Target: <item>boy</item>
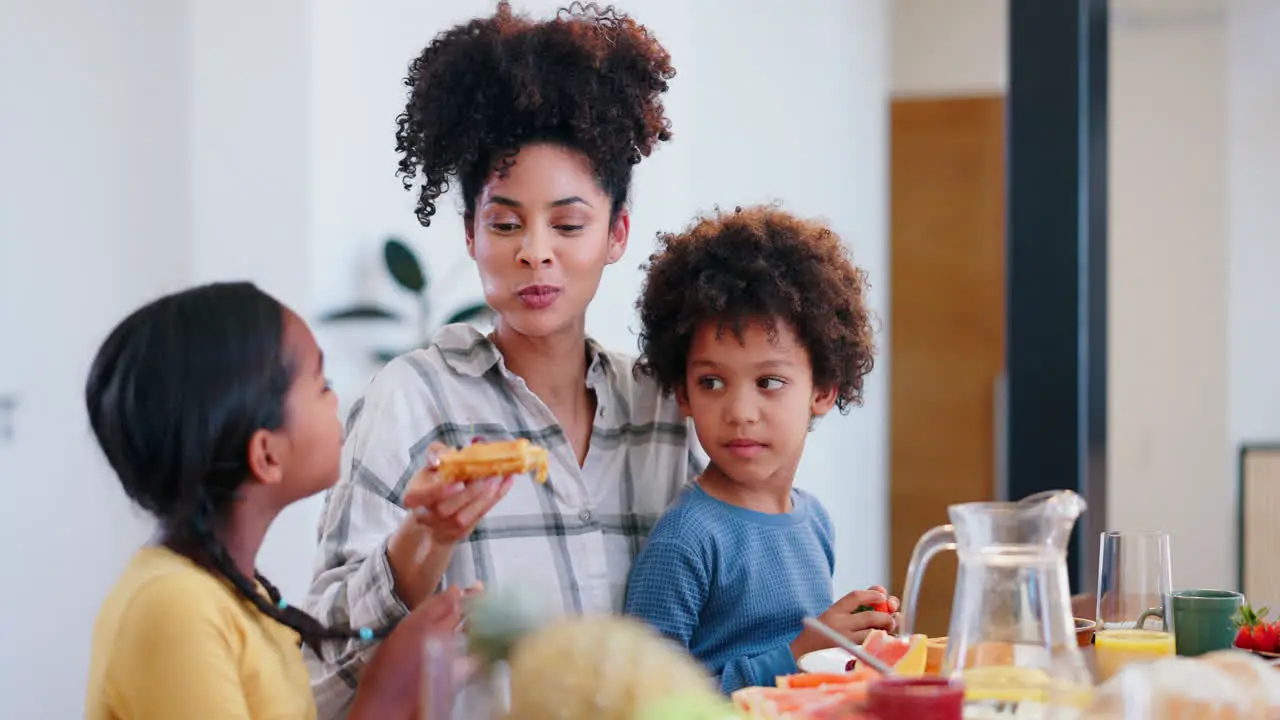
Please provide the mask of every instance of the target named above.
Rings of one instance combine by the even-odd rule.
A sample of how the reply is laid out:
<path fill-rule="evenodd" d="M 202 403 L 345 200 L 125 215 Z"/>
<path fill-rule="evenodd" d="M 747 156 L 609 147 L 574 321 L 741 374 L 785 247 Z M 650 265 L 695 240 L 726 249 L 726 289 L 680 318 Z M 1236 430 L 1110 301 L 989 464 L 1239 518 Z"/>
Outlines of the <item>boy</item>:
<path fill-rule="evenodd" d="M 873 332 L 865 300 L 865 274 L 851 264 L 838 237 L 828 227 L 764 206 L 703 217 L 684 234 L 663 236 L 649 264 L 639 306 L 642 323 L 639 371 L 650 375 L 678 401 L 711 461 L 706 471 L 681 494 L 656 525 L 632 568 L 625 608 L 683 646 L 718 676 L 725 693 L 750 685 L 773 685 L 777 676 L 797 672 L 796 659 L 833 643 L 801 625 L 804 616 L 815 616 L 859 643 L 873 627 L 893 631 L 898 602 L 878 586 L 832 601 L 833 525 L 818 499 L 792 486 L 811 423 L 835 407 L 843 411 L 861 402 L 863 379 L 873 366 Z"/>

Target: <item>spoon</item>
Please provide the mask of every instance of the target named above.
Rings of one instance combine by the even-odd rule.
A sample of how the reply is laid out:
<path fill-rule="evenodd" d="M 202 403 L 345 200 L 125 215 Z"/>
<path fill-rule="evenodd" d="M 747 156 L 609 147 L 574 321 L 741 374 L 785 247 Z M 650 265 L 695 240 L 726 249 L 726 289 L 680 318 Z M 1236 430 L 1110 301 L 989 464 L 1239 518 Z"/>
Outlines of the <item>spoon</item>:
<path fill-rule="evenodd" d="M 868 653 L 860 646 L 814 617 L 806 617 L 803 621 L 806 626 L 826 636 L 839 646 L 854 656 L 858 661 L 867 665 L 886 676 L 892 676 L 897 675 L 893 669 L 882 661 Z"/>

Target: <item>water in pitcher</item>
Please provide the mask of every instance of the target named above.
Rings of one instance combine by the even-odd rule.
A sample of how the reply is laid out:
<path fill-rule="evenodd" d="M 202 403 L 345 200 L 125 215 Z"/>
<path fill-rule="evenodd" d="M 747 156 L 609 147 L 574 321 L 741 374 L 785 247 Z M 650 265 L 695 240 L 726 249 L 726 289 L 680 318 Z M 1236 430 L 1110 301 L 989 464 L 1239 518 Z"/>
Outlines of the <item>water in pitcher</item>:
<path fill-rule="evenodd" d="M 911 633 L 920 582 L 929 559 L 942 550 L 956 550 L 959 560 L 943 674 L 963 679 L 966 695 L 966 717 L 1070 718 L 1078 716 L 1091 699 L 1091 677 L 1076 642 L 1066 567 L 1066 546 L 1076 519 L 1085 507 L 1082 498 L 1068 490 L 1036 495 L 1019 502 L 969 503 L 949 507 L 950 524 L 928 530 L 918 542 L 908 568 L 903 633 Z"/>
<path fill-rule="evenodd" d="M 1050 589 L 1068 582 L 1057 551 L 1042 547 L 996 544 L 960 553 L 965 572 L 957 577 L 955 606 L 982 607 L 982 619 L 970 623 L 972 634 L 983 639 L 966 644 L 944 662 L 943 672 L 961 678 L 966 689 L 966 717 L 1073 717 L 1090 701 L 1091 679 L 1080 663 L 1073 625 L 1047 629 L 1041 619 L 1062 614 L 1054 610 Z M 1046 634 L 1053 639 L 1046 645 Z"/>

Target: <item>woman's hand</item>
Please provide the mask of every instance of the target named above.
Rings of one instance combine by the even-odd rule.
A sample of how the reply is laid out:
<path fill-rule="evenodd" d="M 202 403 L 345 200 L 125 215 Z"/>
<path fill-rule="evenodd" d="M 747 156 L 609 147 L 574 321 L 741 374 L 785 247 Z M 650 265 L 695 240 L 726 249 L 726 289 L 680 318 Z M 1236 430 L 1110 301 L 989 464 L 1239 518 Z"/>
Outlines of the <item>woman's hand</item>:
<path fill-rule="evenodd" d="M 427 464 L 410 480 L 403 499 L 404 506 L 411 511 L 415 520 L 430 530 L 431 539 L 437 544 L 454 544 L 469 536 L 481 518 L 506 495 L 513 483 L 512 477 L 494 478 L 468 483 L 444 483 L 438 478 L 439 457 L 450 449 L 440 443 L 433 443 L 428 449 Z M 479 442 L 482 438 L 475 438 L 472 442 Z"/>
<path fill-rule="evenodd" d="M 411 609 L 436 590 L 450 562 L 454 545 L 471 534 L 479 520 L 506 495 L 512 484 L 511 478 L 501 480 L 496 478 L 468 484 L 459 483 L 445 484 L 438 476 L 439 456 L 449 449 L 441 443 L 433 443 L 428 449 L 427 464 L 410 480 L 403 499 L 404 506 L 410 511 L 408 518 L 387 542 L 387 560 L 394 579 L 396 595 Z"/>
<path fill-rule="evenodd" d="M 423 601 L 381 642 L 360 678 L 354 702 L 347 718 L 361 720 L 368 718 L 410 720 L 417 715 L 425 640 L 432 635 L 455 633 L 462 619 L 462 600 L 464 592 L 452 587 Z"/>
<path fill-rule="evenodd" d="M 883 587 L 875 586 L 866 590 L 853 591 L 838 600 L 817 619 L 855 643 L 861 644 L 871 630 L 876 629 L 892 632 L 896 629 L 900 616 L 898 612 L 899 604 L 896 598 L 889 597 Z M 832 647 L 836 644 L 825 635 L 806 627 L 791 644 L 792 655 L 797 659 L 807 653 Z M 856 611 L 859 606 L 874 605 L 887 602 L 891 611 L 887 613 L 875 610 Z"/>

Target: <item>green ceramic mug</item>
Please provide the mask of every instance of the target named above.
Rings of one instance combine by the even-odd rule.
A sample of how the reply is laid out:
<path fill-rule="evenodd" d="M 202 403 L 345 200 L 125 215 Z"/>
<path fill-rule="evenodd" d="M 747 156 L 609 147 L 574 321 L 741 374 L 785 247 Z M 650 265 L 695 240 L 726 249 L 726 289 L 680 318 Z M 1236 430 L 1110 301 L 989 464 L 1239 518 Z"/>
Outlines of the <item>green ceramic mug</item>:
<path fill-rule="evenodd" d="M 1177 654 L 1183 656 L 1197 656 L 1211 651 L 1232 648 L 1237 630 L 1234 619 L 1244 601 L 1243 594 L 1234 591 L 1205 589 L 1175 590 L 1165 596 L 1164 608 L 1153 608 L 1143 613 L 1138 622 L 1140 628 L 1147 617 L 1160 617 L 1174 636 Z"/>

